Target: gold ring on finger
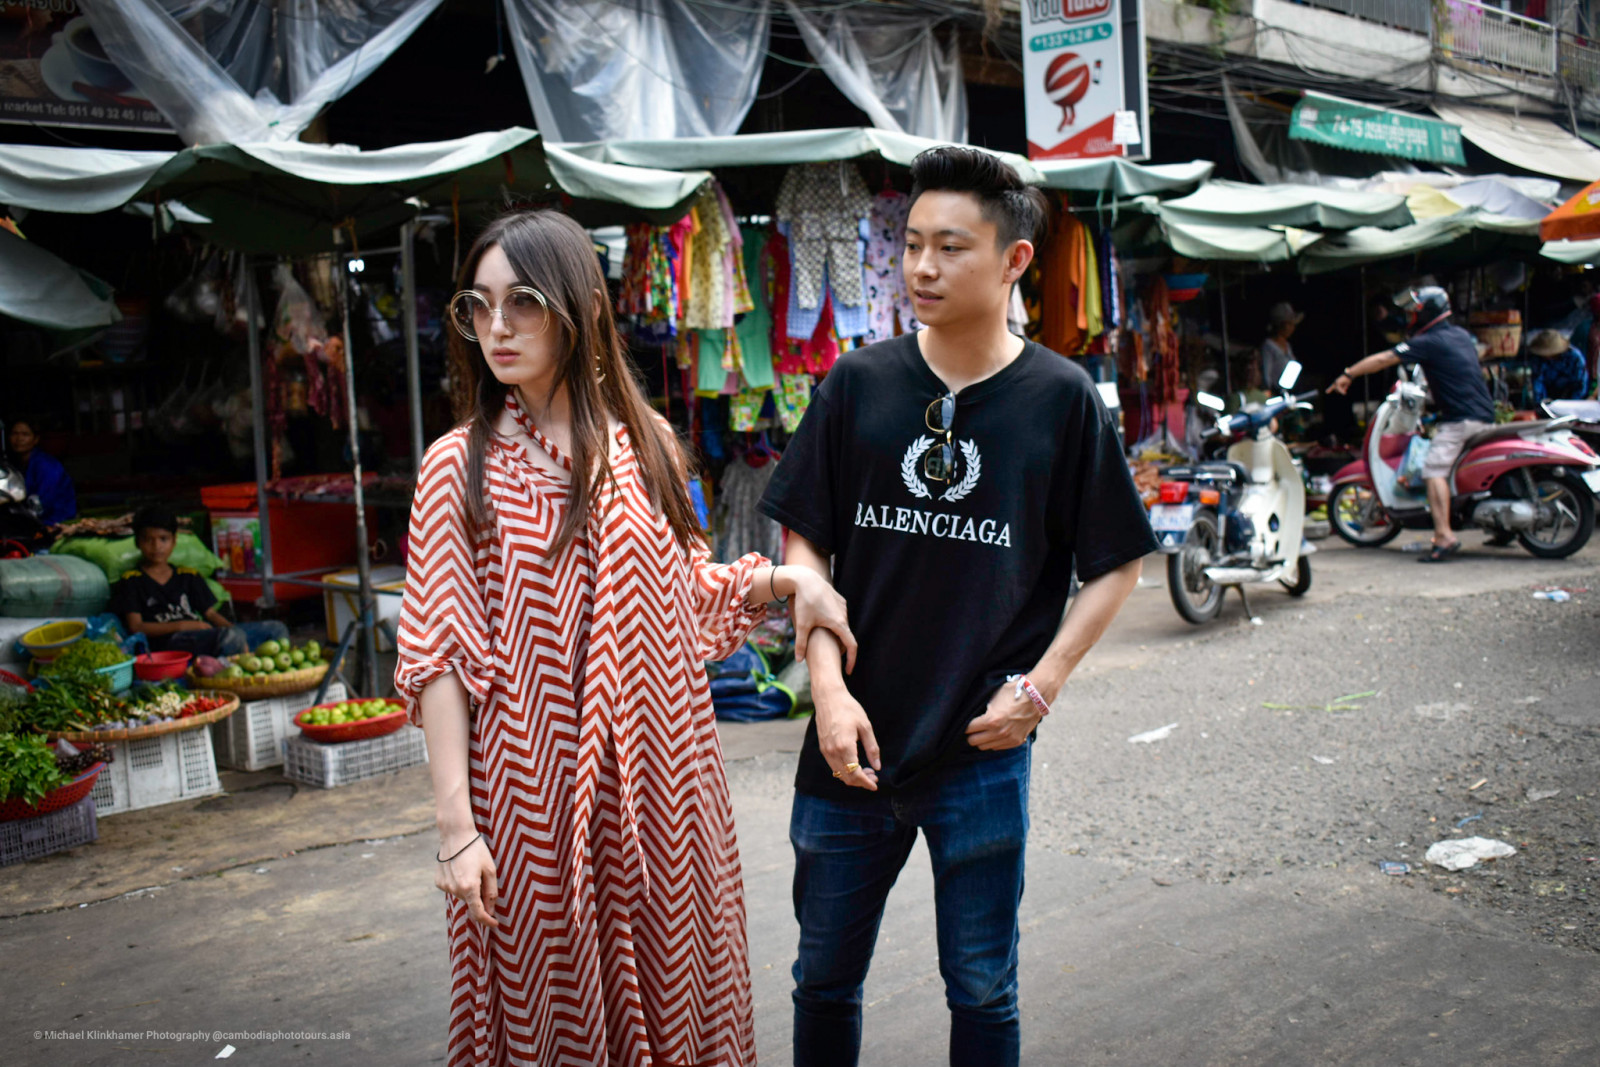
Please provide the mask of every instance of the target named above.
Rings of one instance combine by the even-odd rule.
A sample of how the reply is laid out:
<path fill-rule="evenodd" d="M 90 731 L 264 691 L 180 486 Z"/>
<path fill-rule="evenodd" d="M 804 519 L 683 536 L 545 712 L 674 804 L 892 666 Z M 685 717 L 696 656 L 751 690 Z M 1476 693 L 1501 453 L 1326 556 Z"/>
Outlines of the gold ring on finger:
<path fill-rule="evenodd" d="M 851 774 L 860 770 L 860 764 L 856 762 L 850 762 L 845 765 L 843 772 L 845 774 Z"/>

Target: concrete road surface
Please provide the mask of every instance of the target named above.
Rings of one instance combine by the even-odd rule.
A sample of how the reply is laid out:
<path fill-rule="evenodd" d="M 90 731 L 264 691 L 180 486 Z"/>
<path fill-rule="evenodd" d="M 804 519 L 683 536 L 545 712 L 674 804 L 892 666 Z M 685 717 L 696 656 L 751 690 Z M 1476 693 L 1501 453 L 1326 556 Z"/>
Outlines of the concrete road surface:
<path fill-rule="evenodd" d="M 1358 552 L 1324 541 L 1310 595 L 1299 601 L 1269 590 L 1251 601 L 1261 624 L 1250 625 L 1232 598 L 1219 623 L 1201 630 L 1179 621 L 1162 588 L 1158 558 L 1117 626 L 1067 689 L 1034 748 L 1033 818 L 1021 964 L 1025 1064 L 1590 1064 L 1600 1063 L 1597 846 L 1600 736 L 1593 663 L 1600 631 L 1600 549 L 1565 562 L 1538 561 L 1517 550 L 1479 550 L 1443 567 L 1422 567 L 1398 548 Z M 430 883 L 434 837 L 425 767 L 330 792 L 295 789 L 274 774 L 226 775 L 230 795 L 102 819 L 100 843 L 0 871 L 0 1047 L 6 1064 L 202 1063 L 232 1045 L 237 1063 L 443 1063 L 446 973 L 441 901 Z M 789 972 L 796 934 L 789 898 L 788 796 L 801 727 L 780 723 L 726 728 L 724 738 L 745 866 L 759 1055 L 768 1065 L 790 1062 Z M 943 1062 L 948 1023 L 936 964 L 928 858 L 919 845 L 893 894 L 868 987 L 863 1064 L 921 1066 Z M 1420 855 L 1433 840 L 1471 834 L 1508 840 L 1519 854 L 1458 875 L 1427 867 Z M 1128 737 L 1176 721 L 1169 739 L 1135 746 Z M 1567 604 L 1533 599 L 1543 585 L 1579 590 Z M 1409 862 L 1414 873 L 1387 878 L 1377 860 Z"/>

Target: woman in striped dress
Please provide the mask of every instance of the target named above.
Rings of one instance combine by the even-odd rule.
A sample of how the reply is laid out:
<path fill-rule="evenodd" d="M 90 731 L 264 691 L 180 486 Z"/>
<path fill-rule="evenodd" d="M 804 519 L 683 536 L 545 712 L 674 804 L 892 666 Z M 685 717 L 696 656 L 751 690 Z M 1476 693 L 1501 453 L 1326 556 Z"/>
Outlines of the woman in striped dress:
<path fill-rule="evenodd" d="M 755 1063 L 742 885 L 732 817 L 703 662 L 732 654 L 773 600 L 792 595 L 798 634 L 824 626 L 852 647 L 843 600 L 820 578 L 752 555 L 725 566 L 709 562 L 685 486 L 687 465 L 673 434 L 649 407 L 624 352 L 590 239 L 573 220 L 556 212 L 521 212 L 494 221 L 470 250 L 449 315 L 457 333 L 453 375 L 468 418 L 427 450 L 414 499 L 396 686 L 428 737 L 440 839 L 436 884 L 448 894 L 450 1065 L 736 1067 Z"/>

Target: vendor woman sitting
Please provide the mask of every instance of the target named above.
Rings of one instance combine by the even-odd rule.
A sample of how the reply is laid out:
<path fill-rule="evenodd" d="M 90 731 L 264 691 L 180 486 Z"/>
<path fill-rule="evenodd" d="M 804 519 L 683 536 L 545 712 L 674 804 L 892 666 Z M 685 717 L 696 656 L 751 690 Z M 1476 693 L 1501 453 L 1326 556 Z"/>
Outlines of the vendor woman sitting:
<path fill-rule="evenodd" d="M 1582 399 L 1588 395 L 1590 384 L 1584 355 L 1572 346 L 1568 337 L 1553 328 L 1536 333 L 1529 342 L 1528 351 L 1534 357 L 1531 381 L 1535 404 L 1549 400 L 1563 400 Z"/>
<path fill-rule="evenodd" d="M 168 562 L 175 547 L 177 532 L 176 515 L 165 509 L 153 507 L 138 511 L 133 520 L 135 540 L 142 556 L 138 567 L 125 573 L 112 589 L 111 610 L 121 616 L 128 631 L 147 635 L 152 651 L 184 651 L 197 655 L 228 656 L 246 653 L 268 640 L 287 641 L 288 627 L 276 620 L 234 625 L 216 609 L 217 601 L 201 574 L 192 568 L 174 567 Z"/>

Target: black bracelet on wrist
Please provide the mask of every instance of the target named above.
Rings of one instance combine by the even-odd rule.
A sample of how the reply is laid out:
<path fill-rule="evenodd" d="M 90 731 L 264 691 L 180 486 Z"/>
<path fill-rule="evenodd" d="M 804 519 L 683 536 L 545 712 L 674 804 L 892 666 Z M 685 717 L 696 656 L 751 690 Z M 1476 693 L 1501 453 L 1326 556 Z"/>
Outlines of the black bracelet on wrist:
<path fill-rule="evenodd" d="M 769 589 L 772 601 L 783 606 L 787 606 L 790 598 L 786 597 L 780 597 L 776 594 L 775 585 L 775 574 L 779 566 L 775 565 L 769 569 Z"/>
<path fill-rule="evenodd" d="M 457 858 L 484 836 L 480 831 L 460 849 L 449 858 L 441 858 L 436 852 L 436 861 L 440 863 L 447 863 L 452 861 Z"/>

